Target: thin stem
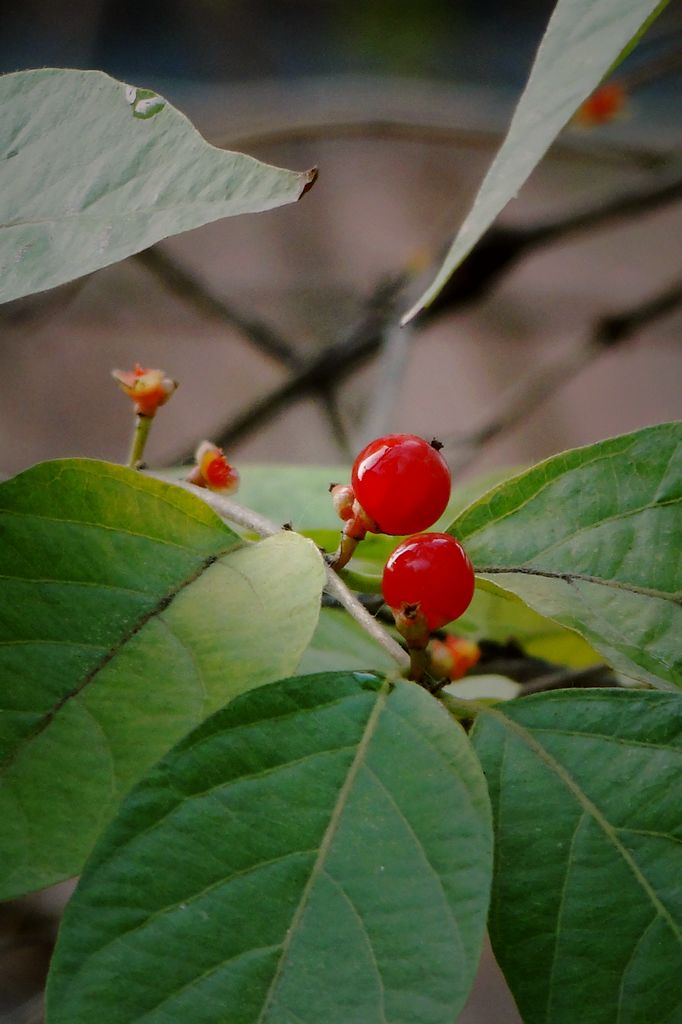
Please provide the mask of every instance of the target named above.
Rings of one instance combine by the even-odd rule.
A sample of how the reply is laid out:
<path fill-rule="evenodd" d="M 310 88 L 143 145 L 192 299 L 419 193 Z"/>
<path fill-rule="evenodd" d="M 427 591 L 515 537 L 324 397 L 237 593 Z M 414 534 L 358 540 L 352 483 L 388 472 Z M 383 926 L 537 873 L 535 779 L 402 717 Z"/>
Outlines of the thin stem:
<path fill-rule="evenodd" d="M 144 451 L 149 434 L 153 418 L 137 412 L 136 417 L 136 422 L 130 449 L 128 464 L 129 468 L 139 469 L 143 462 L 143 457 Z"/>
<path fill-rule="evenodd" d="M 362 573 L 348 568 L 343 568 L 338 574 L 352 591 L 368 594 L 380 595 L 382 592 L 382 581 L 381 576 Z"/>
<path fill-rule="evenodd" d="M 430 665 L 430 660 L 426 648 L 409 648 L 408 651 L 410 658 L 410 671 L 409 678 L 418 683 L 422 683 Z"/>
<path fill-rule="evenodd" d="M 135 260 L 160 279 L 168 289 L 205 316 L 219 320 L 236 329 L 252 344 L 266 354 L 293 370 L 300 368 L 304 362 L 294 346 L 262 320 L 243 314 L 230 305 L 225 299 L 214 294 L 200 278 L 185 268 L 156 245 L 134 255 Z"/>
<path fill-rule="evenodd" d="M 199 498 L 212 508 L 224 519 L 243 528 L 260 537 L 274 536 L 280 533 L 282 528 L 261 514 L 241 505 L 232 499 L 216 493 L 205 488 L 198 487 L 186 481 L 172 480 L 173 483 Z"/>
<path fill-rule="evenodd" d="M 353 555 L 357 546 L 360 541 L 356 537 L 352 537 L 342 532 L 339 544 L 334 554 L 329 556 L 328 563 L 329 567 L 338 574 L 342 571 Z"/>
<path fill-rule="evenodd" d="M 407 674 L 410 667 L 410 659 L 403 649 L 379 624 L 353 595 L 334 571 L 328 567 L 326 591 L 339 602 L 396 663 L 403 674 Z"/>
<path fill-rule="evenodd" d="M 553 361 L 538 364 L 509 392 L 500 409 L 492 419 L 470 434 L 463 436 L 452 435 L 444 439 L 448 450 L 458 449 L 459 454 L 447 460 L 453 472 L 460 472 L 471 464 L 488 444 L 524 419 L 538 406 L 547 400 L 581 371 L 607 350 L 625 342 L 644 327 L 672 311 L 682 303 L 682 282 L 677 282 L 653 297 L 623 313 L 605 317 L 597 321 L 588 337 L 576 347 Z"/>

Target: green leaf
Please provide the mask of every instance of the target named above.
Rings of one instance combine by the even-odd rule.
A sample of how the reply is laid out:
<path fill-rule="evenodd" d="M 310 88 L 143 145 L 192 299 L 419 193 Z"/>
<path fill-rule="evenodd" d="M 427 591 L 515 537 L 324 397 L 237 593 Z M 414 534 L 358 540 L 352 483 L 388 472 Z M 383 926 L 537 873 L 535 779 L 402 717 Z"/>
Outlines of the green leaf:
<path fill-rule="evenodd" d="M 239 502 L 277 522 L 290 522 L 294 529 L 307 535 L 332 535 L 336 546 L 342 524 L 335 512 L 329 493 L 329 483 L 350 483 L 352 469 L 348 466 L 305 466 L 289 464 L 239 464 L 240 478 Z M 456 514 L 495 485 L 510 477 L 519 470 L 507 467 L 484 474 L 464 483 L 456 482 L 448 507 L 432 529 L 444 529 Z M 359 549 L 359 556 L 364 559 L 363 550 L 368 546 L 372 552 L 365 560 L 376 563 L 385 554 L 384 560 L 399 542 L 398 538 L 375 535 L 369 535 Z"/>
<path fill-rule="evenodd" d="M 336 670 L 363 670 L 387 671 L 395 669 L 395 664 L 384 649 L 379 646 L 358 623 L 343 610 L 322 607 L 318 624 L 310 644 L 303 656 L 298 668 L 299 674 Z"/>
<path fill-rule="evenodd" d="M 314 530 L 329 530 L 334 532 L 336 544 L 342 524 L 335 512 L 329 492 L 330 483 L 345 483 L 350 481 L 351 469 L 347 466 L 306 466 L 290 464 L 239 464 L 240 475 L 239 502 L 277 522 L 289 522 L 299 533 Z"/>
<path fill-rule="evenodd" d="M 510 200 L 514 198 L 561 130 L 622 54 L 629 51 L 629 44 L 665 5 L 656 0 L 558 0 L 539 49 L 526 86 L 514 114 L 506 137 L 492 164 L 435 280 L 404 318 L 404 323 L 431 304 L 455 270 L 459 266 Z"/>
<path fill-rule="evenodd" d="M 65 917 L 52 969 L 48 998 L 49 1024 L 122 1024 L 190 1021 L 195 1024 L 286 1024 L 290 1022 L 451 1024 L 465 1000 L 477 966 L 484 931 L 491 869 L 490 809 L 484 779 L 467 738 L 436 701 L 415 685 L 401 680 L 392 690 L 375 675 L 337 673 L 288 680 L 242 695 L 177 746 L 131 794 L 90 861 Z"/>
<path fill-rule="evenodd" d="M 288 532 L 248 547 L 201 501 L 175 487 L 110 464 L 86 460 L 68 460 L 42 464 L 0 486 L 0 895 L 1 899 L 49 884 L 79 871 L 94 842 L 126 792 L 173 743 L 236 694 L 293 671 L 314 630 L 324 576 L 320 556 L 309 541 Z"/>
<path fill-rule="evenodd" d="M 585 640 L 575 632 L 544 616 L 530 608 L 514 594 L 504 590 L 484 580 L 478 580 L 473 600 L 466 612 L 449 627 L 451 632 L 479 641 L 484 639 L 504 643 L 515 640 L 528 655 L 576 668 L 581 668 L 599 663 L 603 660 Z"/>
<path fill-rule="evenodd" d="M 597 690 L 550 693 L 481 710 L 472 738 L 487 777 L 494 813 L 496 852 L 490 927 L 495 952 L 527 1024 L 658 1024 L 676 1024 L 682 1004 L 682 833 L 679 814 L 682 803 L 682 697 L 672 694 Z"/>
<path fill-rule="evenodd" d="M 314 181 L 315 172 L 294 173 L 267 165 L 244 155 L 220 150 L 206 143 L 187 119 L 155 93 L 125 85 L 98 71 L 44 69 L 0 76 L 0 302 L 56 286 L 114 263 L 167 237 L 226 216 L 266 210 L 298 200 Z"/>
<path fill-rule="evenodd" d="M 682 686 L 682 491 L 682 423 L 665 424 L 557 455 L 498 487 L 463 512 L 449 529 L 465 546 L 479 576 L 515 593 L 533 609 L 580 633 L 618 672 L 663 687 Z"/>

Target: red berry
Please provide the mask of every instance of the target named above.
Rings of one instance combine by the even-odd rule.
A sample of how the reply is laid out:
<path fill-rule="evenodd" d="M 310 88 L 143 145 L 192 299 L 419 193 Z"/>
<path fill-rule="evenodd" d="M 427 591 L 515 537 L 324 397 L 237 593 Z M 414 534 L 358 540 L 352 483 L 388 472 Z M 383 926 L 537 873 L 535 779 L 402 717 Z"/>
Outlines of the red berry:
<path fill-rule="evenodd" d="M 412 534 L 424 530 L 433 524 L 445 510 L 450 496 L 451 480 L 448 466 L 436 447 L 418 436 L 407 434 L 395 434 L 382 437 L 370 443 L 357 457 L 352 470 L 352 484 L 356 499 L 369 517 L 377 523 L 380 532 L 392 535 Z"/>
<path fill-rule="evenodd" d="M 396 613 L 415 605 L 426 619 L 430 631 L 436 630 L 462 615 L 471 602 L 474 592 L 474 571 L 465 551 L 457 540 L 449 534 L 427 533 L 410 537 L 396 548 L 387 561 L 383 574 L 382 588 L 385 601 Z"/>

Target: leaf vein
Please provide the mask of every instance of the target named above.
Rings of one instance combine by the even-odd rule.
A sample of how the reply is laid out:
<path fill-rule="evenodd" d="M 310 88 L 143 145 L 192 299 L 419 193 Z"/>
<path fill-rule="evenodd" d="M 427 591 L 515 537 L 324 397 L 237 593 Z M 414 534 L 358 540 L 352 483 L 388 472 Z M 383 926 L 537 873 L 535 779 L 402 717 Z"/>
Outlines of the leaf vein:
<path fill-rule="evenodd" d="M 490 707 L 481 707 L 482 712 L 501 722 L 503 728 L 507 728 L 532 750 L 551 772 L 556 775 L 576 801 L 593 819 L 629 867 L 639 885 L 659 915 L 666 923 L 676 939 L 682 946 L 682 931 L 630 852 L 619 839 L 616 828 L 609 821 L 601 810 L 580 787 L 565 766 L 558 761 L 538 742 L 530 731 L 502 713 Z"/>
<path fill-rule="evenodd" d="M 360 927 L 362 933 L 366 940 L 370 955 L 371 961 L 376 973 L 380 991 L 380 1004 L 381 1020 L 382 1024 L 388 1024 L 385 1013 L 385 987 L 379 966 L 371 939 L 364 921 L 355 904 L 339 880 L 332 876 L 327 869 L 323 869 L 323 873 L 339 891 L 350 908 Z"/>
<path fill-rule="evenodd" d="M 0 766 L 0 776 L 14 763 L 20 751 L 30 744 L 47 728 L 65 705 L 85 690 L 99 674 L 114 658 L 143 628 L 152 619 L 166 609 L 180 592 L 195 581 L 219 558 L 226 554 L 232 548 L 228 548 L 204 559 L 191 574 L 178 582 L 164 595 L 121 637 L 106 650 L 102 657 L 70 691 L 64 695 L 45 713 L 32 732 L 23 737 L 21 743 L 16 746 Z"/>
<path fill-rule="evenodd" d="M 341 819 L 349 795 L 355 783 L 358 773 L 366 758 L 369 745 L 376 729 L 379 719 L 387 704 L 388 692 L 388 684 L 384 682 L 384 686 L 376 695 L 376 701 L 367 721 L 354 758 L 339 792 L 326 830 L 319 848 L 318 854 L 291 921 L 277 966 L 256 1024 L 263 1024 L 282 976 L 293 940 L 304 913 L 318 877 L 323 870 Z"/>

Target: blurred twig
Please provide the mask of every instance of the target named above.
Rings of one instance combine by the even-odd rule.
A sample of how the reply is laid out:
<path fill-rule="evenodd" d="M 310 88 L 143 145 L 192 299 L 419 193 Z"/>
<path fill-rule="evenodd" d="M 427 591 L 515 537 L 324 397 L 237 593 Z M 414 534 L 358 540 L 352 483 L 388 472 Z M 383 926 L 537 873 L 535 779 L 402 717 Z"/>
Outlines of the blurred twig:
<path fill-rule="evenodd" d="M 527 227 L 492 227 L 480 240 L 434 302 L 416 321 L 418 329 L 439 316 L 452 312 L 490 290 L 500 277 L 532 249 L 555 242 L 562 237 L 646 212 L 682 198 L 682 177 L 678 174 L 638 190 L 629 190 L 614 199 L 607 199 L 570 215 L 560 216 L 553 221 Z M 310 394 L 332 388 L 373 357 L 382 344 L 388 327 L 395 322 L 395 314 L 406 285 L 415 278 L 414 271 L 409 269 L 387 281 L 382 281 L 370 295 L 365 312 L 359 323 L 349 334 L 308 359 L 282 384 L 273 389 L 216 431 L 219 445 L 231 446 L 278 415 L 281 411 Z M 538 377 L 549 372 L 551 384 L 558 371 L 574 373 L 584 364 L 585 352 L 567 356 L 567 365 L 551 369 L 542 367 Z M 459 441 L 471 447 L 480 446 L 486 439 L 482 435 Z M 180 457 L 188 459 L 190 452 L 184 451 Z"/>
<path fill-rule="evenodd" d="M 611 222 L 653 211 L 672 202 L 682 199 L 682 174 L 678 165 L 673 172 L 659 177 L 654 186 L 641 187 L 588 206 L 583 209 L 555 219 L 544 224 L 540 223 L 526 230 L 527 244 L 531 246 L 550 243 L 557 240 L 588 229 L 605 226 Z"/>
<path fill-rule="evenodd" d="M 371 400 L 359 440 L 359 447 L 391 430 L 391 418 L 398 402 L 414 336 L 414 328 L 410 325 L 403 328 L 396 322 L 387 325 L 384 331 L 376 369 L 377 385 Z"/>
<path fill-rule="evenodd" d="M 626 341 L 644 327 L 682 305 L 682 280 L 623 313 L 607 316 L 598 321 L 584 342 L 554 361 L 535 365 L 528 374 L 508 396 L 502 406 L 490 420 L 468 436 L 447 436 L 443 441 L 450 453 L 455 447 L 460 454 L 448 459 L 451 469 L 459 473 L 474 460 L 485 446 L 507 430 L 514 426 L 604 352 Z"/>
<path fill-rule="evenodd" d="M 257 349 L 294 371 L 302 369 L 305 360 L 290 342 L 263 320 L 243 314 L 222 298 L 216 296 L 198 276 L 190 272 L 157 246 L 134 255 L 136 260 L 160 279 L 163 284 L 179 298 L 195 308 L 200 314 L 234 328 Z M 339 447 L 345 458 L 350 456 L 351 447 L 335 394 L 326 383 L 318 389 L 318 399 Z"/>
<path fill-rule="evenodd" d="M 580 669 L 558 669 L 523 683 L 519 696 L 526 696 L 536 693 L 546 692 L 557 689 L 584 688 L 618 687 L 619 683 L 614 673 L 607 665 L 600 664 Z"/>
<path fill-rule="evenodd" d="M 223 299 L 216 296 L 198 276 L 190 272 L 157 246 L 135 254 L 134 259 L 157 276 L 164 285 L 178 297 L 192 306 L 203 315 L 235 328 L 245 338 L 258 349 L 293 370 L 299 369 L 302 364 L 302 358 L 293 346 L 280 334 L 263 321 L 254 317 L 244 315 Z"/>
<path fill-rule="evenodd" d="M 399 141 L 453 148 L 484 149 L 489 150 L 499 145 L 502 133 L 498 130 L 471 128 L 460 125 L 429 123 L 423 119 L 415 120 L 409 118 L 368 116 L 361 111 L 335 119 L 330 114 L 317 121 L 310 118 L 289 124 L 274 123 L 259 129 L 234 132 L 218 137 L 214 144 L 220 148 L 249 150 L 255 147 L 343 139 L 375 139 L 381 141 Z M 652 170 L 665 165 L 675 156 L 674 152 L 614 143 L 611 139 L 606 146 L 594 138 L 584 139 L 569 142 L 557 140 L 553 151 L 556 156 L 568 158 L 586 156 L 592 160 L 612 164 L 624 163 Z"/>
<path fill-rule="evenodd" d="M 374 355 L 380 341 L 385 323 L 394 318 L 398 301 L 402 291 L 403 276 L 383 282 L 374 292 L 360 321 L 350 333 L 314 356 L 308 358 L 304 366 L 283 383 L 258 400 L 217 432 L 217 443 L 222 446 L 232 445 L 258 427 L 262 426 L 294 402 L 331 384 L 335 386 L 348 375 Z M 185 450 L 179 457 L 183 460 L 191 455 Z"/>

